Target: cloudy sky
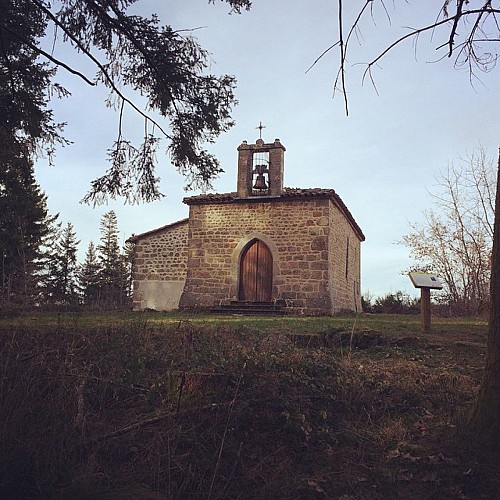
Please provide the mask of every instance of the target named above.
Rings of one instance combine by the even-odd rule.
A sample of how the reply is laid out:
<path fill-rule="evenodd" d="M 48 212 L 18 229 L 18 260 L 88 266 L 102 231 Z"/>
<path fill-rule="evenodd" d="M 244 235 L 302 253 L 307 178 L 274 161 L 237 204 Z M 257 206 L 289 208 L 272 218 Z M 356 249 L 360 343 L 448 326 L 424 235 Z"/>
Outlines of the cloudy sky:
<path fill-rule="evenodd" d="M 285 186 L 306 188 L 317 187 L 336 189 L 367 237 L 362 247 L 362 290 L 375 296 L 399 290 L 415 293 L 403 270 L 410 265 L 407 249 L 396 243 L 410 230 L 409 223 L 421 220 L 423 211 L 431 206 L 430 191 L 440 170 L 481 145 L 494 157 L 500 143 L 499 124 L 500 89 L 497 72 L 479 74 L 471 85 L 468 71 L 453 69 L 453 61 L 435 48 L 447 41 L 443 30 L 420 36 L 417 45 L 408 40 L 384 57 L 372 74 L 377 88 L 362 79 L 365 64 L 411 27 L 425 26 L 435 20 L 442 0 L 427 3 L 425 9 L 418 0 L 386 2 L 389 12 L 375 7 L 372 17 L 367 17 L 352 44 L 347 69 L 349 116 L 345 114 L 342 95 L 333 95 L 333 85 L 338 65 L 338 51 L 331 50 L 306 74 L 317 57 L 338 39 L 337 2 L 333 0 L 272 0 L 254 0 L 252 11 L 230 16 L 228 4 L 220 1 L 210 6 L 206 0 L 139 0 L 134 9 L 144 15 L 156 12 L 162 22 L 178 29 L 200 28 L 191 33 L 211 54 L 211 73 L 236 75 L 238 104 L 233 113 L 236 125 L 209 149 L 217 155 L 225 172 L 214 182 L 215 192 L 228 192 L 236 189 L 237 147 L 244 139 L 254 143 L 258 136 L 257 124 L 264 123 L 263 137 L 268 143 L 279 137 L 285 148 Z M 112 209 L 117 212 L 122 239 L 187 217 L 188 209 L 181 198 L 198 192 L 184 192 L 184 179 L 174 170 L 165 154 L 159 155 L 159 174 L 165 199 L 149 204 L 126 206 L 120 200 L 95 208 L 80 203 L 92 180 L 107 170 L 106 152 L 117 135 L 117 114 L 104 106 L 106 90 L 87 87 L 76 77 L 59 70 L 59 80 L 73 93 L 70 98 L 53 102 L 56 120 L 67 122 L 66 137 L 75 143 L 58 151 L 54 168 L 41 161 L 36 166 L 37 179 L 48 197 L 50 212 L 59 212 L 62 222 L 72 221 L 81 242 L 80 252 L 82 260 L 90 240 L 98 242 L 101 215 Z M 71 57 L 75 65 L 89 76 L 95 74 L 91 66 L 60 45 L 55 47 L 55 56 Z M 141 136 L 144 122 L 130 110 L 126 110 L 127 134 Z M 365 1 L 351 1 L 344 13 L 346 27 L 355 17 L 355 8 Z"/>

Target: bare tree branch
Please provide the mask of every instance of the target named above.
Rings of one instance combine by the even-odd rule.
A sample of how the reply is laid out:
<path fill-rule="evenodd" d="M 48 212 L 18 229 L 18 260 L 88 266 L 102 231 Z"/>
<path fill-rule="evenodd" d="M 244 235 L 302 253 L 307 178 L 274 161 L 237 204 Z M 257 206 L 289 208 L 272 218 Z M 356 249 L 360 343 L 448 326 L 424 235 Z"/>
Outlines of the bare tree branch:
<path fill-rule="evenodd" d="M 58 66 L 62 67 L 69 72 L 79 77 L 91 86 L 95 86 L 95 83 L 88 79 L 85 75 L 78 71 L 74 69 L 65 63 L 59 60 L 36 45 L 28 41 L 26 38 L 22 37 L 15 31 L 2 24 L 1 28 L 10 33 L 31 49 L 36 52 L 43 56 Z"/>
<path fill-rule="evenodd" d="M 342 0 L 338 0 L 339 18 L 339 39 L 340 55 L 341 61 L 345 61 L 345 48 L 343 37 L 343 25 L 342 4 Z M 343 97 L 344 95 L 344 100 L 346 115 L 348 115 L 348 102 L 346 89 L 345 74 L 345 63 L 342 63 L 340 69 L 340 75 Z"/>
<path fill-rule="evenodd" d="M 456 0 L 456 7 L 454 12 L 451 16 L 448 7 L 451 0 L 443 0 L 443 4 L 435 21 L 428 25 L 418 28 L 408 28 L 409 32 L 394 40 L 373 59 L 366 64 L 366 68 L 363 74 L 362 83 L 368 76 L 376 91 L 372 69 L 394 48 L 410 38 L 418 39 L 421 34 L 448 25 L 450 26 L 447 41 L 443 44 L 438 46 L 436 51 L 447 46 L 446 56 L 450 58 L 455 56 L 455 67 L 467 64 L 471 78 L 475 75 L 474 71 L 478 68 L 483 71 L 490 71 L 495 65 L 498 55 L 487 52 L 479 53 L 479 44 L 500 41 L 500 27 L 496 16 L 500 13 L 500 9 L 492 7 L 493 0 L 483 1 L 481 7 L 467 10 L 463 8 L 471 2 L 467 0 Z M 348 114 L 348 110 L 346 90 L 346 67 L 352 34 L 358 32 L 361 21 L 369 9 L 371 13 L 376 0 L 365 0 L 351 25 L 348 35 L 344 39 L 343 32 L 344 17 L 342 0 L 338 0 L 339 39 L 320 54 L 306 72 L 310 71 L 323 57 L 335 47 L 339 47 L 339 61 L 337 74 L 334 83 L 334 90 L 340 90 L 344 95 L 346 114 Z M 466 31 L 465 40 L 458 44 L 459 29 L 463 20 Z M 495 27 L 498 33 L 489 33 L 486 28 L 486 23 L 489 18 Z M 380 3 L 390 22 L 390 15 L 383 0 Z"/>
<path fill-rule="evenodd" d="M 338 45 L 339 45 L 340 42 L 338 41 L 323 51 L 309 67 L 305 72 L 306 75 L 327 53 Z"/>
<path fill-rule="evenodd" d="M 404 41 L 408 39 L 416 36 L 427 31 L 432 30 L 439 26 L 447 24 L 451 21 L 456 19 L 457 15 L 449 18 L 445 19 L 418 29 L 414 29 L 405 35 L 401 36 L 380 53 L 377 57 L 367 64 L 367 70 L 376 64 L 388 53 L 398 45 Z M 459 14 L 459 19 L 476 14 L 480 15 L 480 14 L 484 13 L 483 9 L 476 9 L 478 10 L 465 11 Z M 496 9 L 491 9 L 489 12 L 493 14 L 500 14 L 500 10 Z"/>
<path fill-rule="evenodd" d="M 453 24 L 451 31 L 450 29 L 450 34 L 448 44 L 449 46 L 448 57 L 451 57 L 453 52 L 454 41 L 455 39 L 457 27 L 462 15 L 462 7 L 465 0 L 457 0 L 457 8 L 456 13 Z"/>

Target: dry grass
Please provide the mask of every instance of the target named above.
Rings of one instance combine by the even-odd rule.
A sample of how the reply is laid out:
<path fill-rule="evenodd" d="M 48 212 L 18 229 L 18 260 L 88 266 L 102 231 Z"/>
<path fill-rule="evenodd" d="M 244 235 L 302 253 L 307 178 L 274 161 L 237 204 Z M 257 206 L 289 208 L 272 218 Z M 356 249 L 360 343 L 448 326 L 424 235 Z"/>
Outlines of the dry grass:
<path fill-rule="evenodd" d="M 498 458 L 478 451 L 468 439 L 465 418 L 478 388 L 484 354 L 485 323 L 442 321 L 427 338 L 418 332 L 418 324 L 400 317 L 321 319 L 297 319 L 295 330 L 290 320 L 270 320 L 208 321 L 152 316 L 131 315 L 121 320 L 100 322 L 70 315 L 47 318 L 45 323 L 25 317 L 0 324 L 0 498 L 126 499 L 131 498 L 205 499 L 260 498 L 286 499 L 498 498 Z"/>

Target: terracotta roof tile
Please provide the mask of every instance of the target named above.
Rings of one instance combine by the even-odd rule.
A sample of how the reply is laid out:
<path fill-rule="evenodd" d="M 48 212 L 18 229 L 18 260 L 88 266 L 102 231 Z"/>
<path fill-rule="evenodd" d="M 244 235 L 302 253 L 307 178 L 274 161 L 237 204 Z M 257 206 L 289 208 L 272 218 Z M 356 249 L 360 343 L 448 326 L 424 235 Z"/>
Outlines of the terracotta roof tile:
<path fill-rule="evenodd" d="M 232 192 L 230 193 L 213 193 L 197 195 L 189 197 L 185 197 L 182 202 L 188 205 L 197 204 L 201 204 L 217 202 L 230 202 L 237 198 L 237 192 Z"/>

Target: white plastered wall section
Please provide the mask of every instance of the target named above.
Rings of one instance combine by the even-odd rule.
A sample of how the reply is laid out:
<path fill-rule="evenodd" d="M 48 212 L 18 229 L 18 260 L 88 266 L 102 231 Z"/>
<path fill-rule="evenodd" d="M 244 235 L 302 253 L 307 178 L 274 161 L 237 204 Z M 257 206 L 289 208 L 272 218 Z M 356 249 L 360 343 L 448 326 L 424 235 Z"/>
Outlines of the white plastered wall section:
<path fill-rule="evenodd" d="M 135 292 L 137 299 L 135 303 L 135 310 L 141 310 L 150 309 L 158 311 L 169 311 L 177 309 L 179 305 L 179 301 L 185 284 L 185 280 L 178 281 L 148 280 L 138 281 Z"/>

